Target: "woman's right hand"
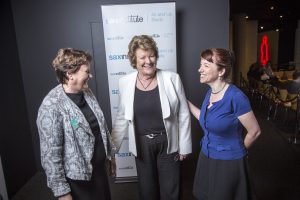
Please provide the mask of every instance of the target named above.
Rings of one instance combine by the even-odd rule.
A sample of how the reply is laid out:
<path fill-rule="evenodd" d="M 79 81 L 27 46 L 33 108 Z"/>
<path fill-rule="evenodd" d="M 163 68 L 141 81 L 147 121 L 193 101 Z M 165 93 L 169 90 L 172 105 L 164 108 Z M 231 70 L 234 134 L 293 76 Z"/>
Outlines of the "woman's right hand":
<path fill-rule="evenodd" d="M 67 194 L 58 198 L 58 200 L 73 200 L 73 199 L 70 193 L 68 194 Z"/>

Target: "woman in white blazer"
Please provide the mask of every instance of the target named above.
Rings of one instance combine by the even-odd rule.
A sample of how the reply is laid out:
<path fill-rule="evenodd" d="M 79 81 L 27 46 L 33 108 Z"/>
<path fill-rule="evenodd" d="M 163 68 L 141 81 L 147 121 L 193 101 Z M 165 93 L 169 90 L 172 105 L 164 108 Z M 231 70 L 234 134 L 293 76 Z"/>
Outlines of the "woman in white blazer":
<path fill-rule="evenodd" d="M 136 161 L 139 184 L 139 191 L 140 199 L 147 200 L 159 199 L 164 200 L 177 200 L 179 196 L 180 168 L 180 161 L 186 158 L 187 155 L 191 153 L 192 149 L 190 122 L 190 116 L 184 91 L 179 75 L 173 72 L 157 69 L 158 49 L 154 40 L 149 36 L 143 35 L 139 36 L 134 36 L 129 45 L 128 57 L 133 68 L 137 69 L 137 71 L 123 77 L 119 81 L 119 90 L 120 94 L 119 107 L 112 133 L 113 142 L 119 148 L 126 133 L 129 138 L 129 149 L 132 154 L 136 156 Z"/>

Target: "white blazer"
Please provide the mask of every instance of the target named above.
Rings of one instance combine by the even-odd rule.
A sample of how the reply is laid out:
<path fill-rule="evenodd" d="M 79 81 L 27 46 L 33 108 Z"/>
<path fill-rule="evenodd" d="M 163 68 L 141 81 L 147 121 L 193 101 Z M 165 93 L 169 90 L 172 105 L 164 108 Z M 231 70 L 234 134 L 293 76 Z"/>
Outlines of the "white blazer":
<path fill-rule="evenodd" d="M 161 104 L 162 114 L 168 140 L 167 154 L 177 152 L 180 154 L 188 154 L 192 152 L 191 130 L 190 115 L 182 83 L 178 74 L 173 72 L 161 70 L 157 69 L 157 79 L 159 90 L 159 95 Z M 134 72 L 119 79 L 119 107 L 112 132 L 112 138 L 113 142 L 116 146 L 118 151 L 126 133 L 128 134 L 129 144 L 129 150 L 133 155 L 137 156 L 136 139 L 134 124 L 134 116 L 133 105 L 135 93 L 136 81 L 138 72 Z"/>

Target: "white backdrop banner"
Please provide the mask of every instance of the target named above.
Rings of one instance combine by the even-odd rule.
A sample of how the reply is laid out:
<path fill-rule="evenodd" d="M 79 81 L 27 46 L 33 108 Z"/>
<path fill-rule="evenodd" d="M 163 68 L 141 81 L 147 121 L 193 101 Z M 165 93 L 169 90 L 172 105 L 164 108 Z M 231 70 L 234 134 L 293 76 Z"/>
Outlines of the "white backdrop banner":
<path fill-rule="evenodd" d="M 114 122 L 118 107 L 118 82 L 119 78 L 131 72 L 136 71 L 130 65 L 127 55 L 128 49 L 128 45 L 133 36 L 138 35 L 149 35 L 153 37 L 157 44 L 159 51 L 159 59 L 157 64 L 158 68 L 173 71 L 175 72 L 177 67 L 176 60 L 176 21 L 175 2 L 169 3 L 130 4 L 124 5 L 101 5 L 106 57 L 110 96 L 112 122 L 114 125 Z M 125 137 L 120 150 L 118 154 L 116 154 L 116 162 L 117 166 L 116 173 L 116 180 L 123 180 L 127 181 L 137 176 L 134 156 L 128 151 L 128 138 Z"/>

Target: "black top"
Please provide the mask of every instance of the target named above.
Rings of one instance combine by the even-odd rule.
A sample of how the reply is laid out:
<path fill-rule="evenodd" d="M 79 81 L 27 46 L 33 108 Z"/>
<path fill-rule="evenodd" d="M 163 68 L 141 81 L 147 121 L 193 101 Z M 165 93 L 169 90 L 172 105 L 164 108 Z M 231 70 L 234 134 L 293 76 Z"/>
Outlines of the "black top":
<path fill-rule="evenodd" d="M 83 92 L 78 92 L 80 93 L 66 93 L 69 98 L 79 107 L 81 111 L 84 115 L 86 119 L 89 124 L 93 134 L 96 135 L 100 133 L 100 128 L 97 119 L 95 115 L 85 100 Z"/>
<path fill-rule="evenodd" d="M 95 115 L 85 100 L 83 92 L 78 92 L 80 93 L 66 93 L 69 98 L 78 106 L 89 124 L 93 134 L 95 137 L 95 141 L 94 152 L 93 157 L 91 161 L 95 169 L 95 167 L 103 165 L 104 162 L 106 157 L 104 146 L 100 132 L 100 128 L 97 119 Z"/>
<path fill-rule="evenodd" d="M 137 88 L 135 89 L 134 106 L 134 114 L 135 126 L 135 130 L 138 135 L 146 135 L 152 133 L 158 132 L 165 131 L 165 127 L 163 121 L 162 115 L 161 104 L 159 96 L 159 90 L 157 86 L 155 89 L 148 91 L 142 91 Z"/>

